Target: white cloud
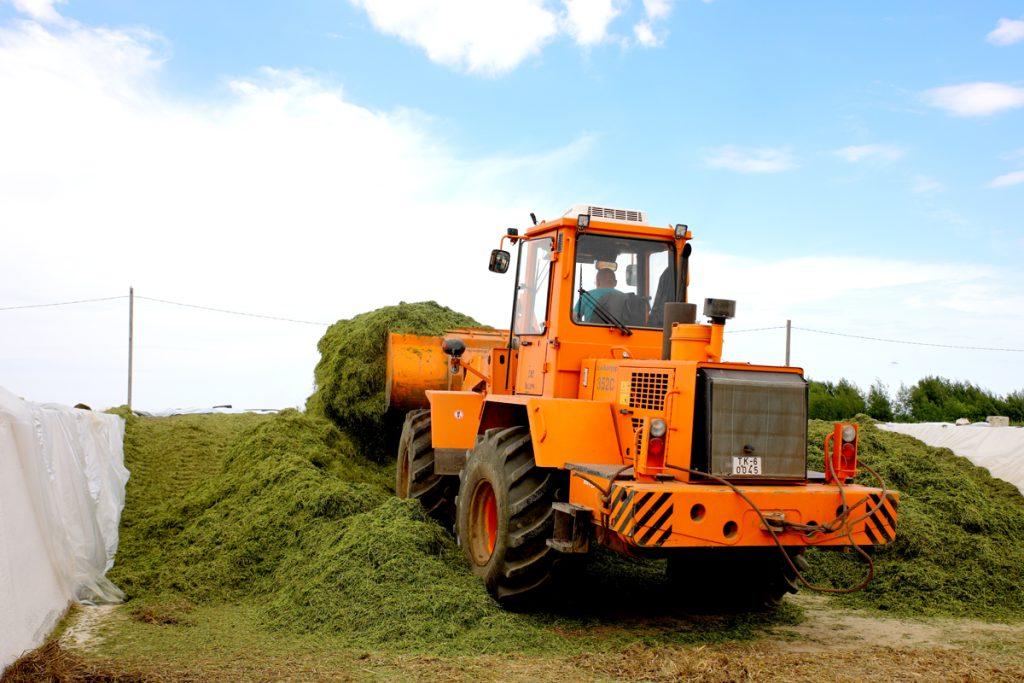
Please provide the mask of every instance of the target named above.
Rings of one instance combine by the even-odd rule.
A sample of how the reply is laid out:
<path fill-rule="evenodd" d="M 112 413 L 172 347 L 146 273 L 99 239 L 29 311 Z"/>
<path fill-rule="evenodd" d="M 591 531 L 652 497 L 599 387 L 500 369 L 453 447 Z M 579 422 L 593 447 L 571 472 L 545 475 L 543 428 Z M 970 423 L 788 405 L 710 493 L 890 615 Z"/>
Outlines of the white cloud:
<path fill-rule="evenodd" d="M 935 107 L 943 109 L 956 116 L 968 117 L 985 116 L 1024 106 L 1024 88 L 993 82 L 975 82 L 936 88 L 923 92 L 924 101 Z"/>
<path fill-rule="evenodd" d="M 407 111 L 373 111 L 348 100 L 337 87 L 299 72 L 269 69 L 230 80 L 228 90 L 199 103 L 169 94 L 160 86 L 162 60 L 144 34 L 83 26 L 69 21 L 55 24 L 19 21 L 0 27 L 0 192 L 0 303 L 34 303 L 123 293 L 133 283 L 137 294 L 304 319 L 329 321 L 402 300 L 436 299 L 500 326 L 510 294 L 509 279 L 488 275 L 483 262 L 506 226 L 525 224 L 529 211 L 572 201 L 549 193 L 590 149 L 588 138 L 538 155 L 467 158 L 455 154 L 423 115 Z M 185 404 L 294 405 L 309 393 L 320 328 L 220 316 L 139 301 L 136 308 L 136 400 L 143 409 Z M 19 332 L 0 335 L 0 376 L 5 387 L 32 398 L 102 406 L 123 402 L 124 302 L 5 313 L 0 328 Z"/>
<path fill-rule="evenodd" d="M 868 292 L 941 283 L 951 284 L 993 276 L 993 269 L 971 265 L 951 274 L 943 264 L 931 264 L 888 258 L 845 256 L 806 256 L 764 260 L 711 251 L 701 253 L 702 265 L 693 267 L 695 281 L 700 276 L 700 291 L 707 291 L 706 295 L 759 301 L 758 308 L 769 311 L 830 301 L 857 292 Z M 856 277 L 844 278 L 833 277 L 837 273 L 856 273 Z M 771 292 L 765 292 L 764 283 L 772 283 Z M 735 278 L 736 273 L 744 273 L 743 278 Z M 812 288 L 806 285 L 810 282 L 816 283 Z"/>
<path fill-rule="evenodd" d="M 1012 186 L 1024 183 L 1024 170 L 1020 170 L 1004 174 L 997 177 L 990 182 L 989 186 L 993 188 L 999 188 Z"/>
<path fill-rule="evenodd" d="M 1015 354 L 975 352 L 965 365 L 962 352 L 909 345 L 895 345 L 810 333 L 799 328 L 807 328 L 926 342 L 1020 348 L 1019 335 L 1024 335 L 1024 277 L 1018 272 L 963 262 L 933 262 L 877 256 L 814 255 L 794 258 L 742 257 L 698 245 L 691 260 L 691 301 L 700 301 L 705 297 L 719 297 L 737 300 L 737 317 L 726 326 L 725 360 L 775 364 L 784 361 L 785 329 L 746 333 L 741 330 L 784 325 L 787 318 L 793 321 L 793 363 L 818 380 L 847 377 L 867 387 L 878 376 L 893 387 L 933 374 L 975 381 L 1001 392 L 1019 389 L 1019 376 L 1006 372 L 1007 363 L 1016 364 Z M 856 237 L 850 237 L 851 251 L 858 248 Z"/>
<path fill-rule="evenodd" d="M 797 167 L 790 152 L 784 149 L 766 148 L 740 148 L 733 146 L 725 146 L 715 150 L 705 160 L 705 164 L 709 167 L 730 170 L 742 173 L 771 173 L 789 170 Z"/>
<path fill-rule="evenodd" d="M 990 43 L 999 46 L 1007 46 L 1024 40 L 1024 20 L 1018 20 L 1003 18 L 998 20 L 996 28 L 986 35 L 986 40 Z"/>
<path fill-rule="evenodd" d="M 671 13 L 673 5 L 673 0 L 643 0 L 644 11 L 649 19 L 654 21 L 666 19 Z"/>
<path fill-rule="evenodd" d="M 836 150 L 836 154 L 847 162 L 854 163 L 867 160 L 890 162 L 898 160 L 905 156 L 905 150 L 897 146 L 888 144 L 868 144 L 849 146 Z"/>
<path fill-rule="evenodd" d="M 659 45 L 661 41 L 654 33 L 650 23 L 645 21 L 637 23 L 634 27 L 634 36 L 638 44 L 647 47 L 655 47 Z"/>
<path fill-rule="evenodd" d="M 608 27 L 621 12 L 622 8 L 618 0 L 564 0 L 565 12 L 563 18 L 567 33 L 581 46 L 591 46 L 599 44 L 608 39 Z"/>
<path fill-rule="evenodd" d="M 560 210 L 576 199 L 563 194 L 575 165 L 586 161 L 592 142 L 586 138 L 540 154 L 463 158 L 415 111 L 373 111 L 348 100 L 338 88 L 302 73 L 269 69 L 230 80 L 230 89 L 205 101 L 179 98 L 161 88 L 162 59 L 145 33 L 18 21 L 0 29 L 0 90 L 9 106 L 0 107 L 0 305 L 124 294 L 131 283 L 143 295 L 310 320 L 332 320 L 390 303 L 434 298 L 494 325 L 506 325 L 512 281 L 486 273 L 483 262 L 505 226 L 524 225 L 528 211 Z M 922 264 L 910 260 L 829 256 L 780 259 L 729 256 L 699 246 L 693 262 L 695 295 L 738 297 L 740 316 L 731 329 L 784 323 L 916 339 L 972 342 L 1013 347 L 1024 334 L 1021 274 L 987 269 L 962 261 Z M 298 405 L 309 392 L 321 329 L 178 309 L 139 299 L 136 304 L 136 406 L 146 409 L 230 403 L 243 408 Z M 104 406 L 123 402 L 125 304 L 114 302 L 1 314 L 0 379 L 5 387 L 32 399 Z M 872 378 L 880 375 L 878 348 L 795 332 L 794 359 L 816 377 Z M 970 378 L 1005 391 L 1020 376 L 1006 371 L 1006 356 L 974 354 L 969 365 L 956 353 L 913 349 L 899 367 L 905 376 L 881 376 L 895 386 L 930 372 Z M 771 332 L 727 337 L 727 358 L 781 363 L 781 336 Z M 778 149 L 732 154 L 774 169 L 794 162 Z M 879 310 L 901 312 L 880 322 Z"/>
<path fill-rule="evenodd" d="M 389 0 L 350 0 L 354 5 L 364 8 L 376 29 L 423 48 L 432 61 L 472 73 L 495 75 L 512 70 L 529 57 L 539 53 L 545 43 L 558 33 L 558 17 L 545 6 L 544 0 L 406 0 L 400 3 Z"/>
<path fill-rule="evenodd" d="M 57 22 L 62 20 L 61 16 L 56 10 L 53 5 L 66 2 L 66 0 L 11 0 L 15 9 L 39 21 L 48 22 Z"/>
<path fill-rule="evenodd" d="M 364 9 L 375 29 L 423 49 L 431 61 L 469 73 L 496 76 L 513 70 L 559 36 L 565 36 L 581 47 L 592 47 L 605 43 L 631 44 L 629 40 L 613 31 L 612 26 L 623 14 L 630 0 L 466 0 L 349 0 L 353 5 Z M 633 27 L 633 44 L 648 47 L 660 46 L 667 34 L 657 26 L 671 14 L 673 0 L 644 0 L 644 18 Z"/>
<path fill-rule="evenodd" d="M 927 176 L 918 174 L 914 177 L 914 181 L 911 188 L 912 192 L 919 194 L 926 194 L 944 191 L 946 187 L 940 182 Z"/>
<path fill-rule="evenodd" d="M 644 18 L 635 24 L 633 30 L 635 43 L 648 48 L 660 46 L 664 41 L 667 35 L 667 31 L 658 29 L 658 25 L 668 19 L 671 14 L 675 0 L 643 0 Z"/>

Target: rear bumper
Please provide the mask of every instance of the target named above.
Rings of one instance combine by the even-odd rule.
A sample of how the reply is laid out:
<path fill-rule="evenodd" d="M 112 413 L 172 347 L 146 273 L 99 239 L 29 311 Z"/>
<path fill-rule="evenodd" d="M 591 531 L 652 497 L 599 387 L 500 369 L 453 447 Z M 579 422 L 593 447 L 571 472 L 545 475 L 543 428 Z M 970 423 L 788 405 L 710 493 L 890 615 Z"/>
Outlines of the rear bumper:
<path fill-rule="evenodd" d="M 630 546 L 652 548 L 773 546 L 775 542 L 755 511 L 729 487 L 717 484 L 693 484 L 675 481 L 617 481 L 611 485 L 608 503 L 596 484 L 607 490 L 608 482 L 595 472 L 578 471 L 571 467 L 570 502 L 591 509 L 594 525 L 616 535 L 620 541 Z M 844 487 L 847 504 L 851 507 L 852 534 L 844 532 L 807 534 L 791 529 L 776 531 L 779 540 L 786 546 L 866 546 L 887 544 L 895 539 L 899 494 L 891 490 L 882 502 L 882 489 L 849 485 Z M 842 500 L 838 487 L 825 484 L 744 486 L 737 486 L 765 515 L 782 515 L 790 524 L 830 523 L 840 511 Z M 856 522 L 880 503 L 877 512 Z"/>

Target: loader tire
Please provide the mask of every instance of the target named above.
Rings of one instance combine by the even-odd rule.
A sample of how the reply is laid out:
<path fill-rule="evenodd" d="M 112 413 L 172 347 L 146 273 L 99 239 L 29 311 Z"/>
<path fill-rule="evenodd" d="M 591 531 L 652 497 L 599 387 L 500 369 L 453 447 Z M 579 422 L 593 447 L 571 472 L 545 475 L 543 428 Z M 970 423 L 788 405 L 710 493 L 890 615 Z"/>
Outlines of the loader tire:
<path fill-rule="evenodd" d="M 456 516 L 456 531 L 459 543 L 474 574 L 481 578 L 488 591 L 502 606 L 513 609 L 523 609 L 535 604 L 551 585 L 561 559 L 545 542 L 552 537 L 554 522 L 553 502 L 556 498 L 559 471 L 537 467 L 534 460 L 530 433 L 526 427 L 516 427 L 487 430 L 474 447 L 461 474 Z"/>
<path fill-rule="evenodd" d="M 429 409 L 409 411 L 406 417 L 399 442 L 396 471 L 396 495 L 401 498 L 418 499 L 428 514 L 450 530 L 454 519 L 454 500 L 459 478 L 453 475 L 439 475 L 434 472 L 434 451 L 431 445 L 431 419 Z"/>
<path fill-rule="evenodd" d="M 776 547 L 760 548 L 703 548 L 684 551 L 668 557 L 668 576 L 678 598 L 685 604 L 705 609 L 746 610 L 759 610 L 772 609 L 780 605 L 787 593 L 796 593 L 798 588 L 797 576 Z M 802 573 L 808 568 L 804 548 L 790 547 L 785 550 Z"/>

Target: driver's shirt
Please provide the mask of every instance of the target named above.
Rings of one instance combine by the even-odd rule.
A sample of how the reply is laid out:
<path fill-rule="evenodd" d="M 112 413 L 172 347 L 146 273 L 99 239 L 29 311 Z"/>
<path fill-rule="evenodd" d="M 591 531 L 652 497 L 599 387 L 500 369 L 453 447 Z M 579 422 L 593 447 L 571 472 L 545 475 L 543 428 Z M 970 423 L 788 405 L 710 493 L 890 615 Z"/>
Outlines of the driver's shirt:
<path fill-rule="evenodd" d="M 613 291 L 618 291 L 614 288 L 596 288 L 581 296 L 575 307 L 575 317 L 577 321 L 584 322 L 589 322 L 593 314 L 596 303 L 600 301 L 602 297 Z"/>

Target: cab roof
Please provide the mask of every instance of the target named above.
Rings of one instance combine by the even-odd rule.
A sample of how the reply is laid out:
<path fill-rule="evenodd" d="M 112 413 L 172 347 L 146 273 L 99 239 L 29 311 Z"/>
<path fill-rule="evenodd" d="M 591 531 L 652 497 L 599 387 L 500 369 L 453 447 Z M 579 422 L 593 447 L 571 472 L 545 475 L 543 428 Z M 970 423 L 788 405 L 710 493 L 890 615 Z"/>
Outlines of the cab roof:
<path fill-rule="evenodd" d="M 671 240 L 675 238 L 674 227 L 659 227 L 642 223 L 600 219 L 591 216 L 587 231 L 614 234 L 643 236 Z M 570 217 L 566 216 L 551 220 L 546 220 L 528 228 L 525 233 L 526 237 L 538 236 L 560 228 L 571 227 L 575 228 L 577 224 L 577 215 Z"/>

